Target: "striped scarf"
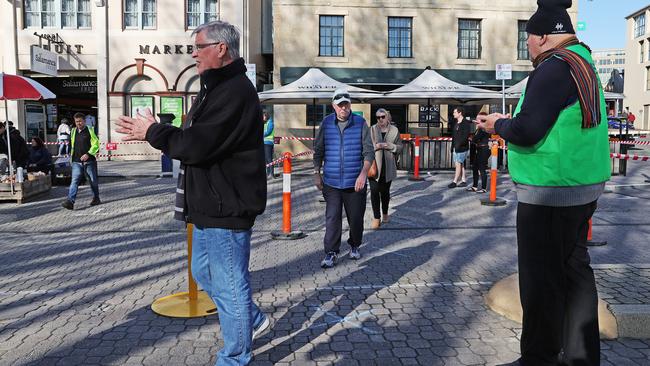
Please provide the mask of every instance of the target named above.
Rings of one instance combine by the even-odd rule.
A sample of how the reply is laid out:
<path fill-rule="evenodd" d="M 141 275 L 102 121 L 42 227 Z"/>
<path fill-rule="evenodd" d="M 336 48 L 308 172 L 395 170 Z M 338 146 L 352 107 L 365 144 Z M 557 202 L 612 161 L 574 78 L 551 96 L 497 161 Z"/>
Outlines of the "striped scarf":
<path fill-rule="evenodd" d="M 582 128 L 592 128 L 598 126 L 601 121 L 601 112 L 599 83 L 594 69 L 588 61 L 581 57 L 576 53 L 565 48 L 577 44 L 581 44 L 576 37 L 571 37 L 555 47 L 540 54 L 532 61 L 535 68 L 543 62 L 551 57 L 556 57 L 566 62 L 570 68 L 571 75 L 576 84 L 578 92 L 578 97 L 583 115 Z M 591 51 L 586 45 L 582 44 L 586 48 Z"/>

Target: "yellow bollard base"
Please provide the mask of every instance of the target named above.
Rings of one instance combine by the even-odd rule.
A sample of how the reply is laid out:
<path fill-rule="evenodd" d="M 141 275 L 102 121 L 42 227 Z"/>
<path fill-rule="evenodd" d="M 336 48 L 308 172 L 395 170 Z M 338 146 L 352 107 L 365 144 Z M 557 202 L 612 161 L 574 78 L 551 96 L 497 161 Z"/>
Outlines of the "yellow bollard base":
<path fill-rule="evenodd" d="M 171 295 L 155 300 L 151 306 L 152 310 L 156 313 L 163 316 L 178 318 L 184 318 L 203 317 L 215 314 L 218 312 L 214 303 L 205 291 L 199 291 L 197 295 L 197 299 L 193 301 L 190 300 L 188 291 Z"/>

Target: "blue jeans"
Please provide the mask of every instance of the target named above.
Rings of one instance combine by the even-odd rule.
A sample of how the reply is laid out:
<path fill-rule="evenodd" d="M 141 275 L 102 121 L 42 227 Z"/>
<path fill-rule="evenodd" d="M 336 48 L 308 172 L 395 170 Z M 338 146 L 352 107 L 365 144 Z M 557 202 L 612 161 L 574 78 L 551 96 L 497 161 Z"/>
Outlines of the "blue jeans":
<path fill-rule="evenodd" d="M 58 139 L 59 146 L 58 149 L 58 155 L 67 155 L 69 151 L 69 140 L 65 139 Z"/>
<path fill-rule="evenodd" d="M 217 306 L 224 346 L 218 353 L 217 366 L 236 365 L 248 365 L 252 358 L 252 330 L 264 321 L 265 317 L 252 299 L 249 268 L 251 230 L 237 230 L 195 227 L 193 233 L 192 260 L 191 259 L 192 275 L 201 288 L 207 292 Z"/>
<path fill-rule="evenodd" d="M 69 189 L 68 200 L 74 204 L 76 197 L 80 180 L 83 173 L 85 172 L 90 182 L 90 185 L 93 193 L 93 197 L 99 198 L 97 165 L 97 162 L 93 160 L 94 161 L 80 162 L 71 162 L 71 183 Z"/>

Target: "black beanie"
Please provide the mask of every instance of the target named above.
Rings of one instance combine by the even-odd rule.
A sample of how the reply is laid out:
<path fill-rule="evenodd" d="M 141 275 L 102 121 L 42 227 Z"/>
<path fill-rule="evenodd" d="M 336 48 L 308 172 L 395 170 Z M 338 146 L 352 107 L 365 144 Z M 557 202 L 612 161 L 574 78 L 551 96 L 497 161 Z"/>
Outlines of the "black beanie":
<path fill-rule="evenodd" d="M 538 35 L 559 34 L 576 34 L 566 9 L 570 8 L 572 4 L 572 0 L 537 0 L 538 9 L 531 17 L 528 21 L 526 27 L 526 32 L 532 34 Z"/>

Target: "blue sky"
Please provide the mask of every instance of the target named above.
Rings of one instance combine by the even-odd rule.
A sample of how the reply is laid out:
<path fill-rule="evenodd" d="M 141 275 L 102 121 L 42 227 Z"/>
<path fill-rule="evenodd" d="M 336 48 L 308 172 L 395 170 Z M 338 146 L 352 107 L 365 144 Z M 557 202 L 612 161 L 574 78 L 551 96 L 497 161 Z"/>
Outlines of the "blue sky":
<path fill-rule="evenodd" d="M 594 49 L 617 48 L 625 48 L 626 21 L 625 17 L 638 10 L 650 4 L 650 0 L 579 0 L 578 5 L 578 21 L 586 22 L 586 31 L 577 31 L 578 38 Z M 646 21 L 646 26 L 650 26 L 650 22 Z"/>

